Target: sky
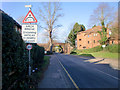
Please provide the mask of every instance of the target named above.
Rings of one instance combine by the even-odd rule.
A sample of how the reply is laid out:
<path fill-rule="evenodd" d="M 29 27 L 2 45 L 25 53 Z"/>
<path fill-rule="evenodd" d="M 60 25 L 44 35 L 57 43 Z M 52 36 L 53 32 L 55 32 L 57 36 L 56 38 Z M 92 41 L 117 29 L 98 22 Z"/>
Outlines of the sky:
<path fill-rule="evenodd" d="M 62 9 L 60 13 L 61 13 L 64 15 L 58 19 L 57 24 L 63 25 L 54 33 L 55 39 L 59 42 L 64 42 L 70 32 L 73 27 L 73 26 L 76 22 L 80 24 L 83 24 L 85 26 L 86 30 L 89 28 L 89 26 L 88 28 L 90 22 L 89 19 L 91 14 L 93 14 L 93 12 L 98 6 L 101 2 L 59 2 L 61 3 L 61 7 Z M 42 4 L 41 2 L 27 2 L 29 1 L 23 2 L 11 2 L 13 1 L 9 2 L 0 2 L 0 4 L 2 3 L 2 7 L 0 7 L 3 11 L 12 17 L 17 21 L 18 21 L 18 17 L 19 19 L 22 15 L 23 16 L 25 17 L 29 10 L 29 8 L 25 8 L 25 5 L 31 4 L 32 6 L 32 11 L 36 18 L 37 18 L 38 22 L 37 24 L 43 25 L 44 22 L 39 19 L 39 15 L 37 14 L 39 6 L 43 5 Z M 38 28 L 38 43 L 47 43 L 48 40 L 49 39 L 44 36 L 44 33 L 46 33 L 44 29 L 40 28 Z M 117 7 L 117 2 L 107 2 L 109 6 L 114 7 L 117 11 L 118 5 Z"/>

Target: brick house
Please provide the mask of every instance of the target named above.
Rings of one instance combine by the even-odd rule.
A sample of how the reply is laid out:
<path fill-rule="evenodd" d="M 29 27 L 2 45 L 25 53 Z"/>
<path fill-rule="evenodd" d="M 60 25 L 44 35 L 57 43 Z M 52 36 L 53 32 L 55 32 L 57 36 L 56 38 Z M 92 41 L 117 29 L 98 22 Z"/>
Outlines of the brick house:
<path fill-rule="evenodd" d="M 109 37 L 107 41 L 107 43 L 111 45 L 112 44 L 120 44 L 120 39 L 115 37 Z"/>
<path fill-rule="evenodd" d="M 99 40 L 101 40 L 100 33 L 99 35 L 98 31 L 102 31 L 102 26 L 98 26 L 94 27 L 85 31 L 79 32 L 77 34 L 77 49 L 87 49 L 95 47 L 100 45 Z M 107 38 L 111 37 L 110 36 L 110 34 L 111 34 L 109 29 L 107 29 Z"/>

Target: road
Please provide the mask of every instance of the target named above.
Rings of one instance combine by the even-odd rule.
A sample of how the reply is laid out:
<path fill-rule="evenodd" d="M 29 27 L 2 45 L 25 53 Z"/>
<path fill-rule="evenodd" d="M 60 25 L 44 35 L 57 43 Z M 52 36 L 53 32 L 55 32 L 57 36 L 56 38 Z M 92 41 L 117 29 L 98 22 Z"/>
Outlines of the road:
<path fill-rule="evenodd" d="M 68 55 L 62 54 L 54 54 L 56 57 L 61 66 L 62 68 L 63 66 L 64 73 L 65 71 L 67 76 L 76 88 L 78 87 L 81 88 L 118 88 L 118 82 L 120 79 L 118 77 L 118 71 L 113 69 L 108 65 L 104 64 L 97 64 L 86 62 L 84 61 L 90 59 L 93 59 L 91 58 L 87 58 L 79 56 Z"/>

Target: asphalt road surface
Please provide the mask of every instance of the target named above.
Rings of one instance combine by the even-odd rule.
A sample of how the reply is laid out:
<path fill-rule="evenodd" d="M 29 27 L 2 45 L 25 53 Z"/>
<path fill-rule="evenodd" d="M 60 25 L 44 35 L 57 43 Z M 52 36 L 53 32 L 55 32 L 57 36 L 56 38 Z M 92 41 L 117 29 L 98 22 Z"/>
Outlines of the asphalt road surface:
<path fill-rule="evenodd" d="M 58 61 L 61 65 L 62 68 L 63 66 L 65 73 L 66 71 L 66 74 L 75 87 L 78 88 L 76 87 L 83 88 L 118 88 L 119 84 L 118 82 L 120 79 L 118 76 L 118 70 L 115 70 L 110 67 L 108 66 L 110 65 L 104 64 L 97 64 L 86 62 L 84 61 L 90 59 L 93 59 L 91 58 L 87 58 L 79 56 L 68 55 L 60 54 L 54 54 L 56 57 Z"/>

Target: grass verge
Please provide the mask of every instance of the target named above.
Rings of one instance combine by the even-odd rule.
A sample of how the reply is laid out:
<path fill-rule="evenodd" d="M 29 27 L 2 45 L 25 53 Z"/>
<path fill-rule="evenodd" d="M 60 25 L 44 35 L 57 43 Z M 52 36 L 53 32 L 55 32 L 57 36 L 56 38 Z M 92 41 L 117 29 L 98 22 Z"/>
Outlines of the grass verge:
<path fill-rule="evenodd" d="M 120 44 L 111 44 L 113 45 L 109 45 L 104 48 L 103 48 L 100 46 L 99 46 L 92 48 L 79 50 L 75 49 L 74 48 L 71 52 L 71 54 L 76 55 L 86 56 L 93 57 L 100 57 L 105 58 L 118 59 L 119 54 L 120 50 L 119 51 L 120 45 Z"/>
<path fill-rule="evenodd" d="M 101 51 L 99 52 L 89 53 L 91 54 L 95 57 L 110 58 L 113 59 L 118 59 L 118 53 L 114 53 L 102 51 Z"/>
<path fill-rule="evenodd" d="M 44 72 L 48 67 L 49 63 L 50 56 L 44 56 L 44 60 L 42 64 L 40 65 L 38 70 L 36 72 L 32 73 L 32 75 L 30 77 L 30 88 L 37 88 L 38 84 L 41 80 L 43 78 Z"/>
<path fill-rule="evenodd" d="M 117 53 L 113 53 L 104 51 L 100 51 L 100 52 L 86 53 L 75 53 L 71 55 L 79 55 L 83 56 L 96 57 L 107 58 L 114 59 L 118 59 L 119 54 Z"/>

